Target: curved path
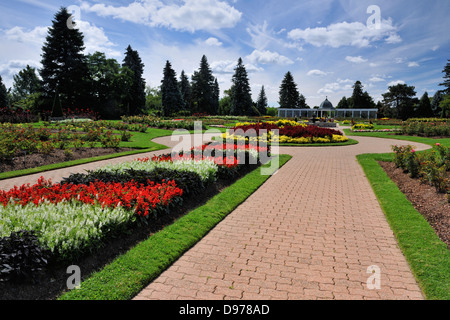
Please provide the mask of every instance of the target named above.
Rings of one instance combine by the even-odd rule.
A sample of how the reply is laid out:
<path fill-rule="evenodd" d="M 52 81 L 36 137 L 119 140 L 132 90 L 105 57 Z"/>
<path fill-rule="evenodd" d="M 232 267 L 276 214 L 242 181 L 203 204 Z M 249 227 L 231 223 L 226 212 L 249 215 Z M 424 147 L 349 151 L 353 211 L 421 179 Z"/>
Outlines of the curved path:
<path fill-rule="evenodd" d="M 410 143 L 403 141 L 364 137 L 352 137 L 361 143 L 352 146 L 303 148 L 299 147 L 280 147 L 280 153 L 293 155 L 292 159 L 241 205 L 134 299 L 244 299 L 248 300 L 281 299 L 423 299 L 422 294 L 398 245 L 371 187 L 356 159 L 357 154 L 391 152 L 391 144 L 405 145 Z M 106 164 L 132 160 L 137 158 L 167 153 L 167 149 L 156 152 L 125 157 L 1 181 L 0 189 L 7 190 L 17 185 L 35 182 L 41 176 L 56 182 L 69 175 L 95 169 Z M 380 289 L 369 290 L 366 281 L 372 275 L 366 272 L 370 266 L 377 266 L 380 277 Z M 177 141 L 171 141 L 171 136 L 153 140 L 158 143 L 169 146 L 179 145 Z M 418 150 L 428 149 L 429 145 L 415 144 Z M 206 136 L 205 142 L 212 137 Z"/>
<path fill-rule="evenodd" d="M 292 159 L 240 206 L 137 296 L 137 300 L 156 299 L 219 300 L 224 299 L 243 300 L 295 299 L 424 299 L 421 291 L 401 251 L 372 189 L 356 159 L 357 154 L 391 152 L 391 144 L 403 145 L 409 142 L 365 137 L 354 137 L 361 143 L 352 146 L 303 148 L 281 147 L 279 153 L 293 155 Z M 380 275 L 380 289 L 368 290 L 367 281 L 372 274 L 366 273 L 371 266 L 377 267 L 375 275 Z M 428 149 L 429 145 L 415 144 L 418 150 Z"/>

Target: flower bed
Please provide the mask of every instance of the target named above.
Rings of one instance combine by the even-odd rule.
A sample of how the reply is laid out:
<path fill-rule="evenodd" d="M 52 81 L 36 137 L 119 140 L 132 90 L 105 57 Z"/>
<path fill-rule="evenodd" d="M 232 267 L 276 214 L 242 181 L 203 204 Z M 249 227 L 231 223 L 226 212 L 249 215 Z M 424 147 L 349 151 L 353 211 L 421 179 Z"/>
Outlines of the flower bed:
<path fill-rule="evenodd" d="M 427 183 L 435 187 L 438 192 L 447 193 L 449 194 L 449 203 L 450 201 L 450 148 L 447 148 L 437 143 L 430 152 L 418 153 L 415 151 L 413 146 L 393 146 L 392 148 L 395 153 L 394 163 L 396 164 L 397 168 L 401 168 L 413 178 L 418 178 L 425 183 Z"/>
<path fill-rule="evenodd" d="M 269 143 L 276 142 L 281 143 L 304 144 L 337 143 L 347 142 L 349 140 L 347 137 L 343 136 L 341 132 L 333 129 L 326 128 L 322 128 L 315 126 L 310 126 L 303 123 L 299 123 L 292 121 L 284 120 L 280 120 L 275 122 L 247 123 L 238 124 L 233 130 L 232 134 L 227 133 L 222 136 L 225 140 L 244 141 L 256 144 L 263 142 Z M 279 135 L 274 135 L 272 130 L 279 130 Z"/>
<path fill-rule="evenodd" d="M 424 121 L 409 121 L 402 124 L 399 134 L 406 135 L 413 135 L 429 137 L 446 137 L 450 136 L 450 121 L 428 121 L 422 120 Z"/>
<path fill-rule="evenodd" d="M 147 158 L 112 166 L 108 166 L 83 174 L 70 175 L 60 183 L 55 184 L 42 178 L 34 185 L 27 184 L 7 191 L 0 191 L 0 240 L 8 242 L 10 235 L 26 231 L 35 233 L 42 251 L 49 251 L 55 261 L 65 261 L 84 254 L 97 248 L 109 237 L 113 234 L 136 228 L 143 224 L 148 225 L 172 212 L 181 210 L 184 202 L 199 197 L 208 191 L 207 185 L 218 179 L 231 181 L 242 170 L 249 167 L 245 161 L 251 154 L 258 159 L 258 152 L 263 151 L 268 152 L 267 148 L 259 148 L 213 144 L 193 149 L 173 157 L 169 154 L 151 158 Z M 0 281 L 4 280 L 2 274 L 11 274 L 15 271 L 0 265 Z M 21 269 L 20 264 L 14 268 Z"/>

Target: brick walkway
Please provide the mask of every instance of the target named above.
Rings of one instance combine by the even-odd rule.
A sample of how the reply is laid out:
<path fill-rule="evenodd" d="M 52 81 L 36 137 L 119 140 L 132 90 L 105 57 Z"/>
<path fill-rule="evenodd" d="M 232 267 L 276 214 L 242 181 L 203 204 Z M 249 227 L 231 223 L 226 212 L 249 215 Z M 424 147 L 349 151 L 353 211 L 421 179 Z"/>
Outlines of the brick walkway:
<path fill-rule="evenodd" d="M 228 299 L 236 300 L 301 299 L 424 299 L 422 294 L 401 251 L 362 169 L 355 159 L 357 154 L 391 152 L 390 145 L 408 143 L 399 141 L 362 137 L 358 137 L 360 144 L 354 146 L 313 148 L 281 148 L 280 153 L 293 155 L 292 159 L 256 192 L 137 296 L 136 300 L 157 299 L 217 300 Z M 380 273 L 381 289 L 369 290 L 366 281 L 372 275 L 366 272 L 370 266 L 378 266 Z M 418 150 L 430 148 L 424 145 L 416 144 Z"/>

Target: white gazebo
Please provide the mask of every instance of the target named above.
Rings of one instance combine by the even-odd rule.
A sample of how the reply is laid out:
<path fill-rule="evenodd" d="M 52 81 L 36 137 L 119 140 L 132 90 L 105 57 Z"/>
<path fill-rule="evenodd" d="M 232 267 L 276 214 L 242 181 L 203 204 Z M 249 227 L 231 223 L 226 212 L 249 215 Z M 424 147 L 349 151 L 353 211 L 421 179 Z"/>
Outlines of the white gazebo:
<path fill-rule="evenodd" d="M 325 114 L 331 118 L 356 118 L 377 119 L 378 109 L 338 109 L 334 108 L 332 103 L 326 98 L 318 109 L 306 109 L 284 108 L 278 108 L 278 116 L 286 118 L 296 118 L 294 117 L 302 118 L 304 117 L 309 118 L 316 117 L 323 118 Z"/>

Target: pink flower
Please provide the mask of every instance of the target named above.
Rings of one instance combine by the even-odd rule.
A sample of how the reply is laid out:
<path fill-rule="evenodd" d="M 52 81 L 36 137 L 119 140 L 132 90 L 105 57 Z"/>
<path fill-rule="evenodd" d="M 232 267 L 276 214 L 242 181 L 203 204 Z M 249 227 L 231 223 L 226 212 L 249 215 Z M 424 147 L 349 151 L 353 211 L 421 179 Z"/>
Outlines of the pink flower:
<path fill-rule="evenodd" d="M 417 152 L 413 149 L 413 150 L 410 151 L 413 153 Z"/>
<path fill-rule="evenodd" d="M 440 146 L 441 144 L 440 143 L 436 143 L 436 146 Z"/>

